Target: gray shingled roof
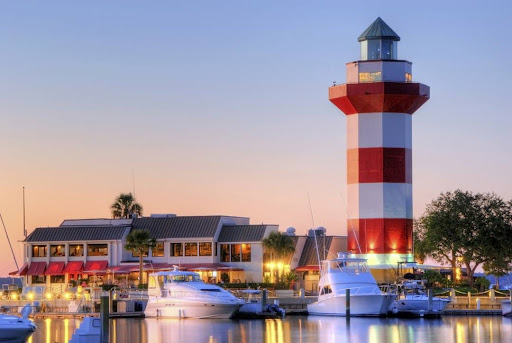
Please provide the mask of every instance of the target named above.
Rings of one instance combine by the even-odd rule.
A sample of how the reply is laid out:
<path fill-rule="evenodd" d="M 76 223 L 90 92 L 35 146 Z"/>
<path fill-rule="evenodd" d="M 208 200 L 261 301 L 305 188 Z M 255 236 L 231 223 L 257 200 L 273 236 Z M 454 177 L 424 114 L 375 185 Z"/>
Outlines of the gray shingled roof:
<path fill-rule="evenodd" d="M 132 229 L 145 229 L 149 231 L 152 238 L 156 239 L 171 238 L 188 238 L 209 237 L 213 238 L 219 225 L 222 216 L 180 216 L 182 217 L 158 218 L 150 218 L 152 217 L 134 219 L 132 223 Z"/>
<path fill-rule="evenodd" d="M 261 241 L 264 237 L 267 225 L 244 225 L 230 226 L 224 225 L 218 238 L 218 242 L 254 242 Z"/>
<path fill-rule="evenodd" d="M 315 244 L 315 237 L 307 237 L 300 260 L 298 266 L 317 265 L 319 264 L 318 259 L 317 252 Z M 334 236 L 318 236 L 317 238 L 319 255 L 321 260 L 329 258 L 328 253 L 327 253 L 330 249 L 331 244 Z M 325 254 L 322 252 L 325 251 Z"/>
<path fill-rule="evenodd" d="M 27 237 L 26 242 L 39 242 L 62 241 L 80 241 L 103 240 L 121 240 L 127 228 L 126 226 L 89 226 L 85 227 L 79 226 L 62 226 L 60 227 L 53 227 L 37 228 Z"/>
<path fill-rule="evenodd" d="M 358 41 L 361 41 L 371 39 L 392 39 L 396 41 L 400 41 L 400 37 L 379 17 L 358 37 Z"/>

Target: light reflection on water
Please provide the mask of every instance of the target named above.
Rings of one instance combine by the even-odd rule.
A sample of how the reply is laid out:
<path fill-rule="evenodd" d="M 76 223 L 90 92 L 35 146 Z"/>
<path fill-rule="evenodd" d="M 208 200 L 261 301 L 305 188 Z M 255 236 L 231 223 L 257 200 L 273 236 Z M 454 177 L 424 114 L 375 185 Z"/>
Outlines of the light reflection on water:
<path fill-rule="evenodd" d="M 237 321 L 225 320 L 131 319 L 111 319 L 111 343 L 154 343 L 163 342 L 198 343 L 202 342 L 213 343 L 247 343 L 251 342 L 276 343 L 299 342 L 297 343 L 316 342 L 326 343 L 331 342 L 375 343 L 388 342 L 441 342 L 445 343 L 486 342 L 509 342 L 512 335 L 512 319 L 495 316 L 482 317 L 448 316 L 438 319 L 353 318 L 348 321 L 344 318 L 309 316 L 289 316 L 282 320 L 243 320 Z M 41 319 L 35 321 L 39 329 L 26 341 L 32 343 L 67 343 L 81 321 L 77 319 Z"/>

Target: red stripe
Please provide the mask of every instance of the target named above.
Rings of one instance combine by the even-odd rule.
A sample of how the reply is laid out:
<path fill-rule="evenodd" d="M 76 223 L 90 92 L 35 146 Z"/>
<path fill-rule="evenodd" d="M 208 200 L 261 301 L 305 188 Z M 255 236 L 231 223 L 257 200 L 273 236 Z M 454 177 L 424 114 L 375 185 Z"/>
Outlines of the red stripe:
<path fill-rule="evenodd" d="M 400 148 L 369 148 L 347 149 L 347 184 L 364 183 L 379 183 L 383 182 L 396 183 L 411 183 L 412 179 L 412 154 L 410 149 Z"/>
<path fill-rule="evenodd" d="M 418 83 L 382 82 L 366 83 L 336 85 L 329 88 L 329 100 L 347 115 L 358 113 L 386 112 L 405 113 L 412 114 L 422 106 L 430 98 L 430 89 L 428 86 Z"/>
<path fill-rule="evenodd" d="M 379 218 L 372 218 L 370 219 L 356 219 L 348 220 L 348 249 L 358 254 L 359 251 L 355 237 L 357 236 L 357 239 L 361 248 L 361 253 L 412 253 L 412 235 L 413 219 Z"/>

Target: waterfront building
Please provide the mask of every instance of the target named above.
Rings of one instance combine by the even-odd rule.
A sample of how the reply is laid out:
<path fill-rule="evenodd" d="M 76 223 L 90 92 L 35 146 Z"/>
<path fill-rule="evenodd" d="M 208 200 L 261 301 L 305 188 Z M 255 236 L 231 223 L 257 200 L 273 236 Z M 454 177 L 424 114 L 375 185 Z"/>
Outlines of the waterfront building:
<path fill-rule="evenodd" d="M 149 231 L 151 237 L 156 240 L 156 244 L 143 258 L 145 272 L 172 269 L 176 266 L 182 269 L 198 272 L 205 282 L 247 283 L 252 282 L 262 282 L 272 276 L 275 268 L 280 268 L 283 273 L 301 266 L 303 248 L 310 245 L 310 237 L 302 236 L 295 236 L 294 232 L 288 231 L 296 243 L 296 250 L 294 256 L 280 266 L 273 266 L 264 251 L 262 241 L 272 232 L 278 231 L 278 226 L 266 224 L 252 225 L 249 218 L 230 216 L 177 216 L 170 213 L 141 218 L 125 219 L 90 219 L 64 220 L 59 227 L 38 227 L 24 240 L 24 264 L 15 274 L 23 277 L 23 284 L 33 290 L 55 294 L 63 293 L 70 285 L 75 286 L 85 280 L 90 288 L 106 283 L 112 283 L 124 287 L 138 285 L 139 256 L 125 249 L 126 237 L 131 230 L 145 229 Z"/>
<path fill-rule="evenodd" d="M 430 87 L 413 81 L 412 62 L 398 59 L 397 45 L 400 38 L 381 18 L 377 18 L 359 37 L 361 52 L 361 60 L 346 63 L 346 83 L 329 87 L 329 100 L 347 116 L 347 178 L 348 218 L 347 225 L 349 250 L 366 258 L 380 281 L 393 279 L 395 275 L 389 266 L 396 267 L 398 262 L 413 261 L 412 229 L 413 225 L 412 200 L 412 114 L 417 110 L 430 98 Z M 378 277 L 379 269 L 383 270 Z"/>

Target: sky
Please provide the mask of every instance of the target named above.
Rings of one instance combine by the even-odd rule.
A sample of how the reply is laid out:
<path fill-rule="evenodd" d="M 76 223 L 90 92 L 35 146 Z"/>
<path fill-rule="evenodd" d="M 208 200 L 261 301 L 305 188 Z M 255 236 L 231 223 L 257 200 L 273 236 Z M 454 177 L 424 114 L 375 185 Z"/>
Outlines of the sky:
<path fill-rule="evenodd" d="M 402 38 L 398 45 L 398 57 L 413 62 L 413 80 L 431 86 L 431 99 L 413 115 L 413 157 L 414 217 L 421 217 L 426 205 L 441 193 L 459 188 L 475 192 L 494 192 L 506 199 L 512 199 L 512 122 L 510 18 L 512 2 L 508 1 L 213 1 L 4 1 L 0 2 L 0 211 L 20 265 L 22 261 L 23 217 L 22 188 L 26 189 L 26 227 L 29 233 L 37 227 L 57 226 L 66 218 L 110 218 L 110 205 L 120 192 L 134 192 L 145 213 L 174 213 L 180 215 L 228 215 L 250 217 L 252 223 L 278 224 L 281 230 L 294 226 L 299 234 L 305 234 L 309 228 L 323 226 L 333 235 L 346 235 L 346 118 L 328 99 L 328 86 L 345 82 L 345 63 L 360 59 L 357 37 L 379 16 Z M 3 231 L 0 227 L 0 275 L 16 269 Z"/>

